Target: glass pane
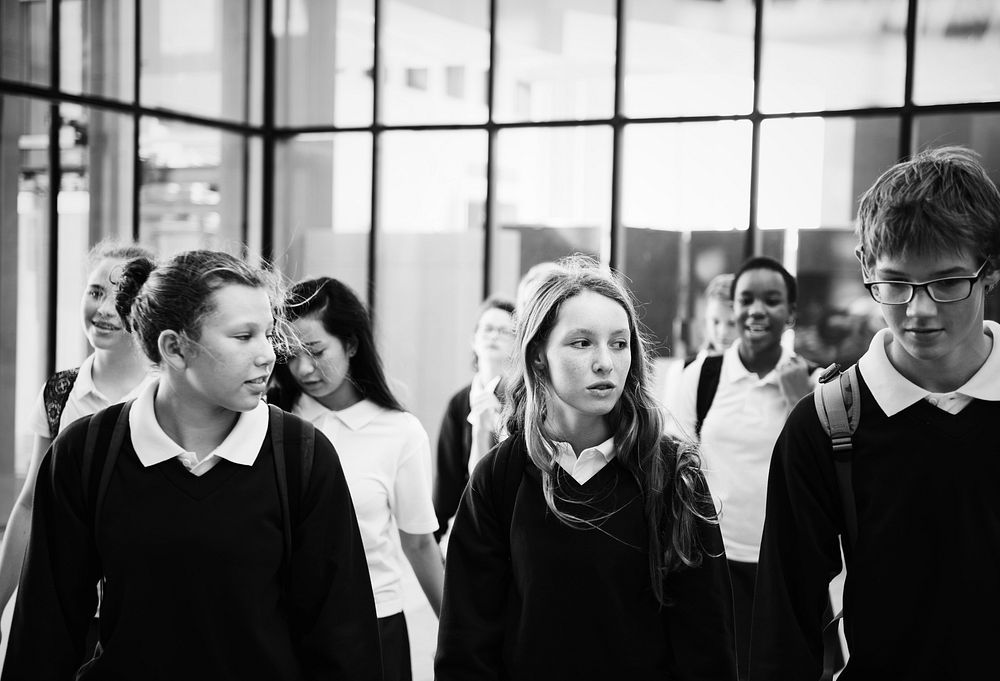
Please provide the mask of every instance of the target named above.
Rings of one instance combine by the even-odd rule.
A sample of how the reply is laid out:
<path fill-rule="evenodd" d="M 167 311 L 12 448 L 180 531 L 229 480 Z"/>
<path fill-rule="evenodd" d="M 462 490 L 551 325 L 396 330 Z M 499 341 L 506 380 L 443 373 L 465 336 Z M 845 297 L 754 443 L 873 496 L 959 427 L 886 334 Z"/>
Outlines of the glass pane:
<path fill-rule="evenodd" d="M 260 120 L 260 100 L 252 95 L 258 91 L 261 69 L 261 52 L 257 36 L 261 30 L 262 0 L 142 0 L 142 60 L 140 99 L 143 106 L 160 107 L 201 115 L 254 123 Z"/>
<path fill-rule="evenodd" d="M 914 151 L 933 146 L 959 145 L 967 147 L 981 155 L 981 161 L 994 182 L 1000 186 L 1000 113 L 962 114 L 923 115 L 914 119 Z"/>
<path fill-rule="evenodd" d="M 375 323 L 388 374 L 405 406 L 418 416 L 435 442 L 437 428 L 449 397 L 468 382 L 471 357 L 470 336 L 483 287 L 483 247 L 486 176 L 486 133 L 479 131 L 385 133 L 380 145 L 379 212 L 380 216 L 377 249 Z"/>
<path fill-rule="evenodd" d="M 14 474 L 24 476 L 33 442 L 29 418 L 46 373 L 49 252 L 49 200 L 48 127 L 49 107 L 46 102 L 4 95 L 0 101 L 0 225 L 0 314 L 7 323 L 0 325 L 0 370 L 14 381 L 7 380 L 0 383 L 0 444 L 6 453 L 0 460 L 0 512 L 8 512 L 21 485 L 15 483 Z"/>
<path fill-rule="evenodd" d="M 275 192 L 275 230 L 274 239 L 276 264 L 292 280 L 323 276 L 335 277 L 352 287 L 364 301 L 368 296 L 368 247 L 371 222 L 371 185 L 372 139 L 369 133 L 303 134 L 279 144 L 276 153 Z"/>
<path fill-rule="evenodd" d="M 280 126 L 333 125 L 341 126 L 369 125 L 372 120 L 373 93 L 372 80 L 374 45 L 374 0 L 275 0 L 271 27 L 275 36 L 276 82 L 276 120 Z"/>
<path fill-rule="evenodd" d="M 247 213 L 246 179 L 243 172 L 247 141 L 242 136 L 214 129 L 145 117 L 140 122 L 140 160 L 142 167 L 140 195 L 140 232 L 142 242 L 156 249 L 160 256 L 167 257 L 181 251 L 197 248 L 220 249 L 235 253 L 242 253 L 244 237 L 244 219 Z"/>
<path fill-rule="evenodd" d="M 758 223 L 762 229 L 782 229 L 803 230 L 824 227 L 852 229 L 859 197 L 889 165 L 895 162 L 899 148 L 899 121 L 894 118 L 807 118 L 766 120 L 762 123 L 760 149 Z"/>
<path fill-rule="evenodd" d="M 489 0 L 385 0 L 381 40 L 384 74 L 381 117 L 385 123 L 484 123 L 487 117 L 486 88 L 489 59 Z"/>
<path fill-rule="evenodd" d="M 593 0 L 587 3 L 568 3 L 561 0 L 496 0 L 497 5 L 494 119 L 499 121 L 607 118 L 614 112 L 614 77 L 616 37 L 614 0 Z"/>
<path fill-rule="evenodd" d="M 51 76 L 49 59 L 50 53 L 48 7 L 46 2 L 26 2 L 19 0 L 0 0 L 0 77 L 7 79 L 38 85 L 49 85 Z"/>
<path fill-rule="evenodd" d="M 534 264 L 579 252 L 591 255 L 608 264 L 610 245 L 612 135 L 610 127 L 600 126 L 580 127 L 518 128 L 499 131 L 496 148 L 495 225 L 491 290 L 513 297 L 520 277 Z"/>
<path fill-rule="evenodd" d="M 749 215 L 751 142 L 751 125 L 747 122 L 721 122 L 654 125 L 632 125 L 625 129 L 622 184 L 622 216 L 625 240 L 623 269 L 632 282 L 632 288 L 643 306 L 644 322 L 660 342 L 659 351 L 681 357 L 701 343 L 700 326 L 693 323 L 694 307 L 706 282 L 722 271 L 731 271 L 742 255 Z"/>
<path fill-rule="evenodd" d="M 626 14 L 624 104 L 626 114 L 631 117 L 738 114 L 750 112 L 753 98 L 754 12 L 753 3 L 707 3 L 702 0 L 631 0 L 625 4 Z"/>
<path fill-rule="evenodd" d="M 90 351 L 79 320 L 80 297 L 87 277 L 86 254 L 92 245 L 105 238 L 131 242 L 132 232 L 133 156 L 132 152 L 133 124 L 130 116 L 65 103 L 61 107 L 62 125 L 60 139 L 62 172 L 58 202 L 59 259 L 57 295 L 56 367 L 76 367 Z"/>
<path fill-rule="evenodd" d="M 932 2 L 924 0 L 918 4 L 917 31 L 913 100 L 918 104 L 993 101 L 1000 99 L 1000 84 L 996 65 L 1000 63 L 1000 16 L 996 2 L 980 0 L 953 0 L 949 2 Z"/>
<path fill-rule="evenodd" d="M 60 77 L 62 91 L 89 94 L 129 101 L 134 100 L 134 71 L 135 65 L 134 42 L 134 0 L 60 0 L 61 30 L 60 48 L 61 52 Z"/>
<path fill-rule="evenodd" d="M 761 110 L 769 112 L 827 110 L 863 107 L 902 105 L 905 73 L 905 32 L 907 3 L 894 0 L 874 0 L 846 3 L 841 0 L 814 0 L 807 2 L 788 2 L 784 0 L 764 0 L 762 65 L 760 103 Z"/>

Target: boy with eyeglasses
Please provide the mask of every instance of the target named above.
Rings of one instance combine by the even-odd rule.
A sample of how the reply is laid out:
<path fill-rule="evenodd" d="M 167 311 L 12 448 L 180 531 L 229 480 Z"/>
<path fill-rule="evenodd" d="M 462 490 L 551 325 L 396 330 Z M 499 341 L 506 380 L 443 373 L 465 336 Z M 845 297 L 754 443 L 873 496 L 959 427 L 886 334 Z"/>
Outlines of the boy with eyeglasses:
<path fill-rule="evenodd" d="M 971 679 L 997 672 L 995 648 L 1000 640 L 1000 342 L 1000 324 L 984 320 L 985 299 L 1000 277 L 1000 194 L 972 151 L 955 147 L 925 151 L 885 172 L 860 199 L 857 255 L 867 288 L 880 306 L 889 328 L 879 332 L 858 364 L 860 412 L 851 467 L 857 534 L 853 543 L 845 541 L 846 573 L 844 620 L 850 658 L 841 678 L 856 681 L 896 679 Z M 824 609 L 829 581 L 841 571 L 841 536 L 847 536 L 831 445 L 810 396 L 795 406 L 776 444 L 769 474 L 766 513 L 756 590 L 749 679 L 759 681 L 819 679 L 822 672 Z"/>

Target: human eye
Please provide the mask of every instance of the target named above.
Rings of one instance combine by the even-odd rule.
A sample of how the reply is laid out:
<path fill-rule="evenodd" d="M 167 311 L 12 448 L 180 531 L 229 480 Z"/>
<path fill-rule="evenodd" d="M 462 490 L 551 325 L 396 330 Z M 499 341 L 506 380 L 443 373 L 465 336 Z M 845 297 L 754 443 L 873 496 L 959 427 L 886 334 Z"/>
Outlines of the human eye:
<path fill-rule="evenodd" d="M 956 277 L 954 278 L 946 278 L 928 283 L 928 287 L 934 292 L 935 296 L 946 298 L 950 298 L 958 296 L 963 296 L 970 290 L 970 280 L 963 277 Z"/>
<path fill-rule="evenodd" d="M 589 339 L 581 339 L 583 338 L 573 340 L 569 343 L 571 347 L 579 348 L 581 349 L 590 347 L 591 343 Z"/>
<path fill-rule="evenodd" d="M 629 342 L 624 339 L 620 339 L 612 342 L 612 347 L 617 350 L 626 350 L 629 346 Z"/>

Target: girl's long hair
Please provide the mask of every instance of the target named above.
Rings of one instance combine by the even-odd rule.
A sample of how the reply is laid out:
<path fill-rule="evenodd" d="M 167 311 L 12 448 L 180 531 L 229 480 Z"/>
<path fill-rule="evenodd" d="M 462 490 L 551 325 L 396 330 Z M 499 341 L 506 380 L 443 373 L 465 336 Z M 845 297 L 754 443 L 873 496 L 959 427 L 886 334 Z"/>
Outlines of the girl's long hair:
<path fill-rule="evenodd" d="M 338 338 L 346 346 L 353 343 L 356 347 L 355 355 L 351 358 L 348 378 L 361 395 L 386 409 L 405 411 L 392 392 L 385 377 L 382 363 L 376 347 L 368 310 L 351 288 L 338 280 L 326 276 L 300 282 L 294 285 L 285 299 L 285 312 L 289 323 L 308 316 L 319 320 L 326 332 Z M 280 389 L 280 407 L 291 408 L 302 394 L 301 388 L 289 370 L 286 361 L 276 363 L 274 377 Z"/>
<path fill-rule="evenodd" d="M 607 418 L 614 434 L 618 462 L 634 477 L 640 487 L 649 534 L 649 564 L 651 585 L 659 603 L 667 603 L 662 582 L 668 573 L 700 564 L 704 554 L 698 538 L 698 522 L 717 522 L 700 469 L 700 461 L 694 445 L 663 436 L 663 416 L 651 389 L 651 364 L 646 336 L 640 328 L 632 295 L 620 278 L 583 255 L 565 259 L 541 281 L 519 315 L 515 350 L 511 365 L 502 420 L 506 431 L 514 436 L 523 432 L 529 458 L 541 472 L 544 498 L 549 509 L 562 521 L 573 526 L 591 524 L 557 507 L 554 440 L 546 425 L 551 388 L 545 368 L 534 361 L 543 352 L 563 302 L 585 291 L 593 291 L 620 304 L 629 318 L 631 365 L 620 400 Z"/>

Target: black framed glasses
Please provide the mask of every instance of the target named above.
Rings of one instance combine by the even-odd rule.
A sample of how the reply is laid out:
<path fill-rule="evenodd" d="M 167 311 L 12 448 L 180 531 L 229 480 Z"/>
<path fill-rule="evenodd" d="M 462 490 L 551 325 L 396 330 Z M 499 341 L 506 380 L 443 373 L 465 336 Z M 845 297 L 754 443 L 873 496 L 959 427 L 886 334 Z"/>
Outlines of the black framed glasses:
<path fill-rule="evenodd" d="M 988 262 L 986 260 L 974 275 L 948 277 L 921 282 L 885 281 L 873 281 L 864 283 L 871 296 L 876 302 L 889 305 L 900 305 L 909 303 L 918 289 L 923 288 L 932 300 L 939 303 L 947 303 L 956 302 L 967 299 L 971 294 L 974 284 L 981 276 Z"/>

